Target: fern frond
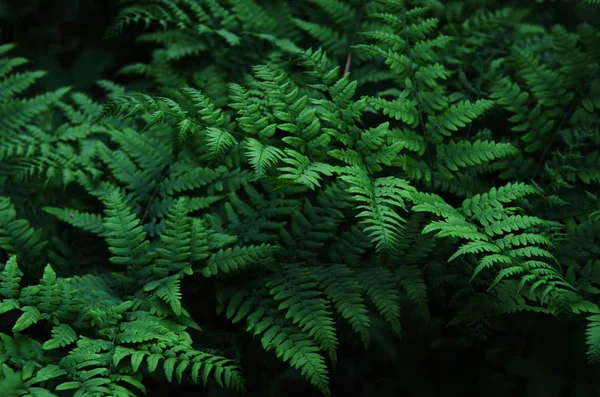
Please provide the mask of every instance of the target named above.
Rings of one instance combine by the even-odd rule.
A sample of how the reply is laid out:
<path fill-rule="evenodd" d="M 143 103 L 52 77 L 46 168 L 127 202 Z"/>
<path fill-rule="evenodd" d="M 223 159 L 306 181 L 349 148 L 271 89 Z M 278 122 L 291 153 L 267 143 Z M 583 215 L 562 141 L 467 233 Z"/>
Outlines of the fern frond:
<path fill-rule="evenodd" d="M 277 357 L 289 362 L 292 367 L 300 370 L 302 376 L 307 379 L 327 397 L 331 395 L 329 388 L 329 379 L 324 357 L 320 354 L 319 347 L 315 345 L 311 337 L 291 324 L 287 318 L 282 318 L 277 315 L 278 311 L 273 300 L 265 300 L 266 296 L 259 291 L 249 294 L 242 289 L 232 296 L 227 306 L 227 317 L 236 322 L 246 318 L 246 331 L 256 335 L 261 335 L 261 342 L 265 350 L 275 350 Z M 305 327 L 319 326 L 319 322 L 304 324 Z M 224 308 L 224 297 L 220 295 L 221 304 Z"/>
<path fill-rule="evenodd" d="M 37 265 L 47 244 L 43 239 L 42 229 L 33 229 L 28 220 L 17 218 L 16 210 L 9 197 L 0 197 L 0 247 L 8 253 L 17 255 L 23 263 L 27 263 L 30 266 Z"/>
<path fill-rule="evenodd" d="M 405 291 L 409 298 L 417 307 L 419 312 L 425 319 L 429 319 L 429 308 L 428 303 L 427 288 L 421 269 L 414 265 L 404 265 L 397 268 L 395 272 L 395 276 L 399 283 Z"/>
<path fill-rule="evenodd" d="M 246 154 L 250 163 L 256 172 L 256 177 L 259 178 L 265 175 L 268 168 L 276 164 L 280 160 L 285 157 L 285 153 L 277 147 L 265 145 L 259 141 L 253 138 L 247 138 L 245 142 L 246 150 Z"/>
<path fill-rule="evenodd" d="M 440 167 L 447 168 L 452 171 L 458 171 L 458 167 L 466 167 L 473 166 L 498 159 L 517 154 L 518 150 L 513 146 L 507 143 L 499 143 L 488 141 L 482 141 L 478 140 L 472 143 L 468 141 L 461 141 L 455 142 L 453 139 L 449 144 L 445 145 L 442 144 L 437 146 L 437 160 Z"/>
<path fill-rule="evenodd" d="M 589 360 L 594 363 L 600 362 L 600 314 L 595 314 L 588 317 L 588 324 L 586 329 L 588 350 L 587 352 Z"/>
<path fill-rule="evenodd" d="M 383 110 L 383 114 L 392 117 L 397 120 L 400 120 L 412 127 L 417 126 L 419 120 L 417 107 L 416 107 L 414 102 L 404 97 L 400 97 L 392 101 L 381 98 L 369 98 L 369 102 L 374 105 L 377 110 Z"/>
<path fill-rule="evenodd" d="M 180 289 L 180 274 L 176 274 L 149 282 L 144 287 L 144 292 L 151 292 L 153 296 L 163 300 L 167 304 L 169 305 L 176 316 L 181 316 L 184 312 L 181 303 L 182 297 Z"/>
<path fill-rule="evenodd" d="M 218 180 L 220 175 L 218 171 L 207 167 L 197 167 L 190 170 L 186 170 L 182 172 L 174 172 L 168 177 L 164 179 L 160 185 L 159 192 L 160 196 L 169 196 L 181 192 L 200 188 Z"/>
<path fill-rule="evenodd" d="M 106 230 L 102 223 L 102 218 L 100 215 L 88 213 L 83 213 L 77 210 L 68 208 L 44 207 L 43 211 L 56 217 L 62 221 L 78 228 L 95 234 L 99 236 L 103 236 Z"/>
<path fill-rule="evenodd" d="M 15 131 L 24 127 L 36 118 L 56 104 L 71 88 L 61 88 L 55 91 L 39 95 L 29 99 L 17 99 L 0 104 L 0 112 L 4 115 L 0 121 L 0 129 L 3 131 Z"/>
<path fill-rule="evenodd" d="M 411 199 L 411 193 L 416 190 L 401 178 L 387 177 L 371 180 L 363 168 L 352 167 L 340 178 L 353 186 L 346 190 L 352 194 L 354 200 L 365 203 L 356 208 L 363 210 L 356 216 L 363 218 L 362 223 L 368 226 L 364 230 L 369 236 L 372 243 L 376 244 L 377 252 L 393 251 L 401 237 L 402 224 L 405 220 L 396 213 L 392 206 L 399 207 L 405 209 L 404 200 Z"/>
<path fill-rule="evenodd" d="M 127 205 L 123 192 L 119 190 L 113 190 L 101 199 L 105 206 L 105 216 L 103 220 L 103 225 L 107 231 L 105 239 L 109 246 L 109 250 L 114 254 L 109 260 L 118 265 L 122 265 L 137 271 L 145 268 L 153 258 L 153 254 L 148 249 L 150 243 L 146 239 L 146 234 L 143 229 L 138 218 Z"/>
<path fill-rule="evenodd" d="M 200 271 L 206 277 L 210 277 L 219 273 L 230 274 L 241 270 L 257 262 L 263 261 L 267 258 L 272 257 L 279 248 L 268 244 L 262 244 L 259 246 L 253 246 L 228 248 L 225 250 L 222 249 L 210 256 L 207 266 Z"/>
<path fill-rule="evenodd" d="M 287 179 L 299 184 L 302 184 L 308 186 L 313 190 L 317 187 L 321 186 L 319 182 L 321 178 L 320 174 L 328 176 L 331 176 L 335 168 L 325 163 L 317 162 L 311 162 L 309 158 L 293 150 L 288 149 L 284 149 L 285 154 L 289 157 L 282 158 L 282 161 L 290 165 L 289 167 L 279 167 L 278 170 L 284 172 L 284 174 L 278 176 L 279 179 Z"/>
<path fill-rule="evenodd" d="M 40 71 L 34 71 L 32 72 L 16 73 L 0 81 L 0 102 L 4 102 L 8 100 L 16 94 L 24 91 L 32 85 L 39 79 L 46 75 L 46 72 Z"/>
<path fill-rule="evenodd" d="M 375 305 L 385 320 L 389 322 L 396 333 L 401 337 L 402 329 L 400 320 L 400 310 L 398 290 L 394 281 L 394 275 L 387 268 L 381 267 L 373 267 L 361 271 L 358 278 L 359 282 Z"/>
<path fill-rule="evenodd" d="M 165 277 L 169 274 L 176 273 L 178 274 L 185 273 L 189 275 L 193 273 L 191 268 L 190 259 L 191 253 L 190 249 L 191 235 L 191 229 L 190 218 L 187 217 L 188 203 L 186 198 L 179 198 L 172 206 L 169 212 L 166 222 L 166 227 L 160 237 L 160 246 L 155 249 L 156 257 L 154 261 L 155 266 L 154 271 L 160 277 Z"/>
<path fill-rule="evenodd" d="M 320 293 L 314 289 L 318 284 L 317 280 L 308 269 L 295 266 L 287 266 L 284 270 L 270 278 L 266 284 L 274 300 L 279 302 L 278 310 L 287 310 L 286 318 L 292 318 L 293 323 L 296 324 L 319 344 L 323 350 L 327 351 L 334 367 L 337 361 L 336 349 L 338 344 L 335 328 L 331 313 L 327 309 L 326 300 L 319 298 Z"/>
<path fill-rule="evenodd" d="M 440 115 L 433 115 L 429 116 L 426 127 L 428 133 L 427 136 L 433 143 L 439 143 L 443 140 L 441 136 L 452 136 L 452 131 L 456 131 L 461 127 L 465 127 L 467 123 L 470 123 L 485 112 L 493 107 L 493 101 L 485 100 L 477 100 L 474 104 L 464 100 L 456 105 L 452 105 Z"/>
<path fill-rule="evenodd" d="M 218 128 L 210 127 L 206 129 L 206 134 L 207 144 L 210 150 L 209 155 L 209 160 L 216 160 L 221 158 L 224 154 L 227 149 L 238 143 L 233 136 L 228 131 Z"/>
<path fill-rule="evenodd" d="M 359 334 L 365 347 L 369 345 L 370 339 L 369 330 L 371 322 L 368 316 L 368 312 L 361 294 L 361 287 L 353 273 L 347 266 L 340 264 L 336 264 L 322 268 L 313 270 L 320 281 L 319 287 L 323 290 L 328 299 L 332 301 L 335 305 L 336 310 L 349 322 L 355 332 Z"/>
<path fill-rule="evenodd" d="M 45 350 L 51 350 L 56 349 L 60 347 L 64 347 L 76 341 L 77 339 L 77 334 L 75 330 L 66 324 L 60 324 L 53 327 L 51 333 L 51 338 L 44 343 L 42 347 Z"/>
<path fill-rule="evenodd" d="M 23 272 L 19 269 L 16 256 L 11 256 L 9 260 L 2 266 L 2 273 L 0 273 L 0 296 L 4 299 L 11 299 L 18 298 L 20 290 L 20 282 L 23 275 Z M 2 306 L 5 306 L 5 302 L 2 302 Z"/>

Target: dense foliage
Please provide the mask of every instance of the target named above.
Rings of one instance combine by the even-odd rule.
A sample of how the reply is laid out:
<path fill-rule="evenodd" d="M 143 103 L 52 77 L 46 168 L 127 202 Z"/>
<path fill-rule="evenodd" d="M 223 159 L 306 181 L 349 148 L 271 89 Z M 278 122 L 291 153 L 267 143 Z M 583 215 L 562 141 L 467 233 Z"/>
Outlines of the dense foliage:
<path fill-rule="evenodd" d="M 137 34 L 138 45 L 153 49 L 146 61 L 124 66 L 119 76 L 97 82 L 104 96 L 65 87 L 40 93 L 29 91 L 46 73 L 30 68 L 9 43 L 0 46 L 0 384 L 4 396 L 129 396 L 172 393 L 166 383 L 198 384 L 186 390 L 209 395 L 380 395 L 447 396 L 469 392 L 534 396 L 598 395 L 600 351 L 600 21 L 580 15 L 598 15 L 598 1 L 543 3 L 544 14 L 534 2 L 403 0 L 266 0 L 123 0 L 117 19 L 107 29 L 107 37 Z M 141 88 L 134 90 L 116 82 L 125 74 Z M 559 19 L 564 7 L 574 12 Z"/>

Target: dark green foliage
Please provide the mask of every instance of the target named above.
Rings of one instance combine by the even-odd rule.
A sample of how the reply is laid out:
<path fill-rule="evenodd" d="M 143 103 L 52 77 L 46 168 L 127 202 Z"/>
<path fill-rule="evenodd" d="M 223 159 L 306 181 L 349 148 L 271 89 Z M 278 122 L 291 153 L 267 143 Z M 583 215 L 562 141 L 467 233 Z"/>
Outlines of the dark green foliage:
<path fill-rule="evenodd" d="M 100 101 L 67 88 L 32 96 L 25 91 L 45 73 L 22 71 L 25 59 L 10 56 L 11 45 L 0 46 L 0 249 L 3 256 L 0 277 L 0 387 L 18 396 L 132 396 L 146 393 L 148 379 L 221 386 L 244 394 L 246 383 L 242 356 L 254 336 L 263 350 L 295 369 L 323 395 L 331 396 L 332 369 L 342 365 L 349 339 L 367 347 L 384 344 L 389 330 L 397 337 L 450 325 L 478 341 L 522 311 L 587 321 L 587 352 L 591 361 L 600 361 L 600 249 L 600 150 L 600 30 L 591 24 L 579 24 L 574 30 L 535 22 L 521 6 L 483 9 L 466 2 L 380 0 L 366 1 L 143 0 L 126 2 L 109 35 L 122 33 L 130 25 L 144 25 L 138 40 L 154 44 L 150 63 L 125 66 L 123 72 L 143 75 L 149 86 L 144 92 L 130 91 L 107 80 L 98 83 L 108 96 Z M 221 323 L 211 320 L 215 302 Z"/>

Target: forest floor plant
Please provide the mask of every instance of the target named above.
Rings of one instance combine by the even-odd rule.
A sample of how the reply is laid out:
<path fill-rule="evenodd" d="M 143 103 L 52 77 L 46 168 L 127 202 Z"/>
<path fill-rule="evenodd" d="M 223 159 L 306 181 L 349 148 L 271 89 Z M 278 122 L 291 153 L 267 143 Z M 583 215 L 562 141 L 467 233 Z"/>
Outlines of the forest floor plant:
<path fill-rule="evenodd" d="M 588 359 L 600 362 L 600 50 L 599 27 L 584 22 L 572 29 L 533 22 L 527 8 L 487 0 L 485 9 L 470 1 L 441 3 L 434 0 L 304 1 L 128 0 L 108 34 L 121 34 L 129 25 L 143 23 L 146 29 L 138 38 L 155 46 L 148 64 L 127 65 L 122 71 L 148 81 L 145 92 L 134 92 L 110 81 L 100 80 L 106 100 L 65 88 L 37 95 L 25 94 L 45 73 L 22 70 L 25 58 L 11 56 L 12 44 L 0 45 L 0 388 L 6 396 L 134 396 L 153 392 L 148 385 L 171 382 L 203 384 L 210 395 L 227 395 L 215 386 L 250 395 L 291 395 L 285 384 L 299 375 L 324 396 L 349 394 L 333 377 L 357 383 L 361 394 L 452 395 L 423 384 L 405 385 L 387 383 L 384 389 L 367 389 L 349 364 L 356 353 L 377 361 L 365 348 L 390 344 L 390 355 L 406 342 L 387 334 L 421 333 L 424 352 L 444 342 L 441 329 L 454 325 L 464 348 L 486 340 L 495 329 L 508 334 L 517 317 L 536 323 L 543 313 L 568 323 L 586 321 Z M 573 387 L 565 377 L 547 395 L 599 393 L 600 383 L 588 379 Z M 521 337 L 502 339 L 522 349 L 519 340 L 536 339 L 535 325 L 516 325 Z M 496 345 L 485 359 L 496 361 L 503 348 Z M 530 382 L 522 395 L 539 395 Z M 409 367 L 412 357 L 396 358 Z"/>

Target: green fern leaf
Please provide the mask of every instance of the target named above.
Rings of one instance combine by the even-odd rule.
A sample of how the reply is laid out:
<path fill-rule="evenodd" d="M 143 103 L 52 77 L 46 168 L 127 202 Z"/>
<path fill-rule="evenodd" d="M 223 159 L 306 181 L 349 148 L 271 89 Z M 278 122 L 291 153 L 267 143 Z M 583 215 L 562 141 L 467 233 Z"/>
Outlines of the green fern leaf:
<path fill-rule="evenodd" d="M 42 319 L 42 315 L 39 310 L 35 307 L 31 306 L 26 306 L 21 308 L 22 313 L 15 323 L 12 329 L 13 332 L 19 332 L 24 330 L 32 325 L 36 323 L 41 319 Z"/>
<path fill-rule="evenodd" d="M 284 152 L 280 149 L 273 146 L 268 146 L 253 138 L 247 138 L 245 142 L 247 156 L 250 163 L 256 172 L 257 179 L 265 175 L 267 168 L 271 167 L 285 156 Z"/>
<path fill-rule="evenodd" d="M 313 288 L 319 284 L 308 268 L 289 266 L 284 272 L 273 276 L 266 283 L 274 300 L 280 302 L 278 309 L 287 311 L 286 318 L 292 318 L 293 323 L 297 324 L 319 344 L 323 350 L 327 351 L 334 366 L 337 360 L 336 350 L 338 343 L 335 333 L 334 323 L 328 310 L 324 299 L 319 298 L 320 293 Z"/>
<path fill-rule="evenodd" d="M 227 131 L 220 128 L 210 127 L 206 129 L 206 134 L 207 144 L 210 150 L 209 155 L 209 159 L 212 160 L 220 159 L 224 154 L 227 149 L 238 143 L 233 136 Z"/>
<path fill-rule="evenodd" d="M 362 270 L 359 276 L 359 282 L 365 290 L 367 294 L 380 312 L 384 319 L 390 323 L 394 331 L 401 337 L 400 310 L 398 290 L 394 282 L 394 275 L 386 268 L 378 267 Z"/>
<path fill-rule="evenodd" d="M 487 110 L 491 109 L 494 105 L 494 101 L 484 100 L 477 100 L 474 104 L 467 101 L 462 101 L 456 105 L 452 105 L 440 115 L 430 115 L 425 127 L 428 132 L 427 137 L 434 143 L 439 144 L 442 140 L 442 136 L 451 136 L 453 131 L 457 131 L 458 128 L 465 127 L 467 123 L 471 123 L 475 119 L 483 114 Z"/>
<path fill-rule="evenodd" d="M 161 299 L 171 307 L 176 316 L 180 316 L 184 313 L 181 304 L 182 294 L 181 296 L 179 274 L 174 275 L 150 282 L 144 286 L 144 291 L 148 292 L 153 291 L 153 295 Z"/>
<path fill-rule="evenodd" d="M 237 272 L 257 262 L 263 261 L 267 258 L 272 257 L 279 248 L 268 244 L 262 244 L 258 246 L 251 245 L 244 247 L 237 247 L 222 249 L 210 256 L 207 267 L 201 269 L 201 273 L 206 277 L 210 277 L 219 273 L 230 274 Z"/>
<path fill-rule="evenodd" d="M 321 186 L 319 182 L 320 177 L 319 173 L 330 177 L 336 168 L 325 163 L 317 162 L 311 162 L 309 158 L 293 150 L 285 149 L 284 152 L 289 156 L 282 159 L 284 162 L 290 165 L 290 167 L 279 167 L 278 170 L 285 173 L 277 177 L 280 179 L 288 179 L 293 181 L 293 182 L 309 186 L 313 190 L 317 187 Z"/>
<path fill-rule="evenodd" d="M 20 289 L 20 282 L 23 275 L 23 272 L 19 269 L 16 256 L 11 256 L 10 258 L 3 267 L 2 272 L 0 275 L 0 295 L 3 299 L 12 298 L 18 298 Z"/>
<path fill-rule="evenodd" d="M 155 249 L 156 255 L 154 272 L 161 277 L 165 277 L 171 273 L 179 273 L 183 272 L 189 275 L 192 274 L 190 263 L 190 255 L 191 229 L 190 220 L 187 216 L 187 199 L 182 197 L 175 202 L 169 211 L 167 219 L 165 223 L 166 227 L 160 237 L 160 246 Z"/>
<path fill-rule="evenodd" d="M 51 330 L 52 335 L 51 339 L 45 342 L 42 347 L 45 350 L 49 350 L 56 349 L 60 347 L 64 347 L 76 341 L 77 339 L 77 334 L 75 330 L 66 324 L 60 324 L 53 327 L 52 332 Z"/>
<path fill-rule="evenodd" d="M 336 310 L 349 322 L 355 332 L 359 334 L 365 347 L 369 345 L 370 338 L 369 331 L 371 322 L 368 316 L 368 312 L 361 294 L 361 288 L 352 271 L 345 265 L 338 264 L 328 266 L 325 268 L 313 270 L 321 282 L 319 286 L 324 292 L 328 299 L 334 302 Z"/>
<path fill-rule="evenodd" d="M 405 209 L 404 200 L 411 198 L 411 193 L 416 190 L 402 179 L 391 177 L 378 178 L 373 182 L 363 168 L 351 167 L 341 178 L 353 186 L 346 190 L 353 195 L 353 199 L 364 203 L 356 208 L 363 210 L 357 216 L 365 219 L 361 222 L 367 225 L 364 231 L 368 233 L 372 243 L 376 243 L 377 252 L 388 251 L 393 251 L 398 244 L 401 238 L 402 223 L 406 221 L 394 211 L 393 206 Z"/>
<path fill-rule="evenodd" d="M 109 246 L 109 250 L 114 254 L 110 259 L 111 262 L 119 265 L 130 266 L 139 270 L 143 269 L 151 262 L 153 255 L 148 249 L 150 243 L 146 239 L 146 235 L 136 215 L 132 213 L 131 209 L 127 206 L 123 192 L 119 190 L 113 190 L 101 199 L 105 206 L 105 217 L 103 221 L 103 225 L 107 231 L 105 239 Z"/>

